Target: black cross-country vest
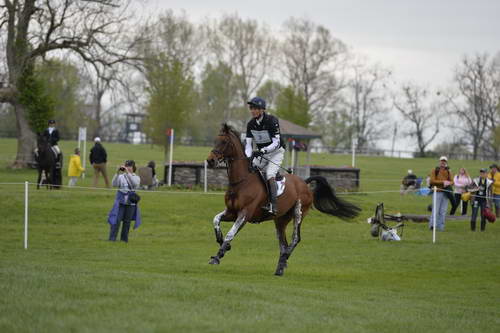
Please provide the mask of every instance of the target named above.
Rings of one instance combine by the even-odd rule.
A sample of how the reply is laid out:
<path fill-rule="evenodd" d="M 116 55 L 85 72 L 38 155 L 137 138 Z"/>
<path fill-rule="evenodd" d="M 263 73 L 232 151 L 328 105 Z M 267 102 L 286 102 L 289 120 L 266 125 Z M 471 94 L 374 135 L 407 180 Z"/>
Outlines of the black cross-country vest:
<path fill-rule="evenodd" d="M 272 115 L 266 114 L 268 113 L 263 113 L 263 117 L 260 125 L 255 118 L 250 120 L 247 125 L 247 129 L 246 138 L 253 138 L 259 150 L 260 149 L 269 145 L 272 143 L 272 138 L 280 134 L 280 130 L 279 123 L 278 119 Z M 284 146 L 283 145 L 280 139 L 280 147 Z"/>

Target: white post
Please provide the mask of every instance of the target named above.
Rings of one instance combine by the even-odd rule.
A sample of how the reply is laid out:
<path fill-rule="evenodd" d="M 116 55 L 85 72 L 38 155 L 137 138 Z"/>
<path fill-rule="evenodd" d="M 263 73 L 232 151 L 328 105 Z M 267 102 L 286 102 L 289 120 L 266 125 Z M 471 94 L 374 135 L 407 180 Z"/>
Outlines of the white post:
<path fill-rule="evenodd" d="M 204 191 L 206 194 L 207 190 L 207 162 L 205 159 L 204 164 Z"/>
<path fill-rule="evenodd" d="M 82 164 L 84 169 L 86 169 L 86 140 L 84 140 L 83 143 L 83 159 Z M 85 172 L 86 171 L 82 172 L 82 179 L 86 178 L 85 177 Z"/>
<path fill-rule="evenodd" d="M 78 147 L 80 150 L 81 146 L 81 142 L 83 142 L 83 157 L 81 153 L 82 159 L 82 164 L 83 168 L 86 168 L 86 146 L 87 128 L 85 127 L 79 127 L 78 143 Z M 83 178 L 81 179 L 85 178 L 85 172 L 83 172 L 81 177 Z"/>
<path fill-rule="evenodd" d="M 356 145 L 356 141 L 353 137 L 352 142 L 352 167 L 355 167 L 355 155 Z"/>
<path fill-rule="evenodd" d="M 25 218 L 24 225 L 25 229 L 24 236 L 24 248 L 27 249 L 28 247 L 28 181 L 25 181 Z"/>
<path fill-rule="evenodd" d="M 296 173 L 295 172 L 295 140 L 293 140 L 292 143 L 292 147 L 291 162 L 291 166 L 292 174 Z"/>
<path fill-rule="evenodd" d="M 168 186 L 171 186 L 172 174 L 172 167 L 173 151 L 174 133 L 174 128 L 170 129 L 170 144 L 169 159 L 169 163 L 168 182 Z"/>
<path fill-rule="evenodd" d="M 433 243 L 435 243 L 436 237 L 436 228 L 437 210 L 437 188 L 438 187 L 434 186 L 433 191 L 433 207 L 432 211 L 433 217 Z"/>

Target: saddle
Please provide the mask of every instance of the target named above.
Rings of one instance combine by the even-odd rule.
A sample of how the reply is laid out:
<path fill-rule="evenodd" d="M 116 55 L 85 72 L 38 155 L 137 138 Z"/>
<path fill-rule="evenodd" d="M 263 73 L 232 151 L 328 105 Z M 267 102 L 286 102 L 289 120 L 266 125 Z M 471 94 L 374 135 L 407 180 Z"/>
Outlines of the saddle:
<path fill-rule="evenodd" d="M 285 189 L 285 186 L 286 178 L 278 172 L 276 175 L 275 179 L 277 184 L 277 197 L 284 193 Z M 265 187 L 267 192 L 268 197 L 268 199 L 270 195 L 270 191 L 268 187 L 268 183 L 263 173 L 259 168 L 253 167 L 253 170 L 258 174 L 259 178 Z"/>

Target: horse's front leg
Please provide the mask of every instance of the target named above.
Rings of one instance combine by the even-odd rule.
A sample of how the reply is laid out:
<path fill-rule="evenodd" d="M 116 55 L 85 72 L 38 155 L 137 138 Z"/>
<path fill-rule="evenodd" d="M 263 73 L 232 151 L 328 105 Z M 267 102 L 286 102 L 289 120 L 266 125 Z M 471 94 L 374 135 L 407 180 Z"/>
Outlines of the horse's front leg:
<path fill-rule="evenodd" d="M 224 211 L 216 215 L 215 216 L 213 220 L 214 230 L 216 238 L 217 244 L 218 242 L 221 246 L 223 242 L 223 236 L 222 231 L 220 225 L 222 220 L 223 221 L 235 221 L 237 217 L 233 214 L 235 213 L 227 212 L 227 210 L 224 210 Z"/>
<path fill-rule="evenodd" d="M 240 211 L 236 220 L 230 230 L 229 230 L 220 246 L 219 250 L 216 255 L 211 257 L 209 264 L 220 264 L 220 259 L 224 256 L 226 252 L 230 250 L 230 243 L 236 235 L 243 227 L 246 222 L 246 216 L 244 212 Z M 219 227 L 219 233 L 220 231 L 220 225 Z M 217 230 L 216 232 L 216 238 L 217 236 Z"/>

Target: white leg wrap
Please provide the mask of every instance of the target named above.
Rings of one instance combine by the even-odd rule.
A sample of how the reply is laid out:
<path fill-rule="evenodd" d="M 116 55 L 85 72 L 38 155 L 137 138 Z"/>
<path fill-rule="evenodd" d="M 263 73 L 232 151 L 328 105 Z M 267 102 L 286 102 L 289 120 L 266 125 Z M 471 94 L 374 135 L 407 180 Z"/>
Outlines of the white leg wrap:
<path fill-rule="evenodd" d="M 222 216 L 226 213 L 226 210 L 224 210 L 224 211 L 216 215 L 215 216 L 213 220 L 214 228 L 217 232 L 221 232 L 220 225 Z"/>
<path fill-rule="evenodd" d="M 235 222 L 225 237 L 224 242 L 229 242 L 233 239 L 244 224 L 245 222 L 245 215 L 241 214 L 240 214 Z"/>

